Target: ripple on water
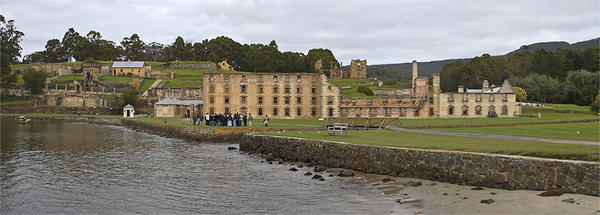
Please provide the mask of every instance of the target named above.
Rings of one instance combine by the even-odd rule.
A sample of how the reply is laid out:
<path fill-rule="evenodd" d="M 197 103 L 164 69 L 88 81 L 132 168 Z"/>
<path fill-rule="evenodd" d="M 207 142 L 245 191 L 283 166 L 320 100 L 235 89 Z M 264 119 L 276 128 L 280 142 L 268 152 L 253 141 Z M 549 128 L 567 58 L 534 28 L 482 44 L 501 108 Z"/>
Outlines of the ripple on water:
<path fill-rule="evenodd" d="M 236 151 L 228 151 L 226 144 L 206 144 L 162 137 L 137 132 L 117 126 L 63 123 L 37 123 L 25 126 L 2 121 L 2 145 L 0 170 L 2 193 L 1 214 L 12 213 L 107 213 L 264 213 L 289 214 L 313 214 L 348 213 L 359 214 L 388 213 L 394 204 L 366 185 L 349 183 L 345 179 L 326 177 L 326 181 L 316 181 L 298 172 L 288 171 L 290 165 L 282 165 L 261 163 L 259 157 L 243 155 Z"/>

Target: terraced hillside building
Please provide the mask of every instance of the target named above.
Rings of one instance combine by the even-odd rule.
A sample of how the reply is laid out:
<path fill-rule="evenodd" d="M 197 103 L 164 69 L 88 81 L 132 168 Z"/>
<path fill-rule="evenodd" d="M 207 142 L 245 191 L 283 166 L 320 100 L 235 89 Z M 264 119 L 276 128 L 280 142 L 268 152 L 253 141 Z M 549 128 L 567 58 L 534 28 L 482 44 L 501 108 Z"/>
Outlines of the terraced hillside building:
<path fill-rule="evenodd" d="M 117 61 L 112 64 L 112 74 L 116 76 L 119 75 L 130 75 L 140 77 L 146 77 L 146 67 L 145 62 L 141 61 Z"/>
<path fill-rule="evenodd" d="M 340 93 L 339 89 L 328 82 L 326 76 L 321 73 L 206 73 L 203 82 L 204 113 L 248 113 L 255 117 L 263 117 L 267 115 L 271 118 L 323 118 L 339 116 Z"/>

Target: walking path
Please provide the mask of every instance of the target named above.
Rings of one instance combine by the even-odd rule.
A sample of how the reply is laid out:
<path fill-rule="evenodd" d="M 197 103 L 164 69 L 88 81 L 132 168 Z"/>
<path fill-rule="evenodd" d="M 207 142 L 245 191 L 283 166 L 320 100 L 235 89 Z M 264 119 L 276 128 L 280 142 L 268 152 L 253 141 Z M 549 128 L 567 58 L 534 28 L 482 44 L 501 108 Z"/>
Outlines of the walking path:
<path fill-rule="evenodd" d="M 455 132 L 445 131 L 432 130 L 420 129 L 409 129 L 392 126 L 387 128 L 394 130 L 417 133 L 430 134 L 440 135 L 459 136 L 467 137 L 484 138 L 500 139 L 509 140 L 537 141 L 548 142 L 564 144 L 572 144 L 587 145 L 600 146 L 600 142 L 594 141 L 574 140 L 552 139 L 548 138 L 530 137 L 521 136 L 499 135 L 490 134 L 470 133 Z"/>

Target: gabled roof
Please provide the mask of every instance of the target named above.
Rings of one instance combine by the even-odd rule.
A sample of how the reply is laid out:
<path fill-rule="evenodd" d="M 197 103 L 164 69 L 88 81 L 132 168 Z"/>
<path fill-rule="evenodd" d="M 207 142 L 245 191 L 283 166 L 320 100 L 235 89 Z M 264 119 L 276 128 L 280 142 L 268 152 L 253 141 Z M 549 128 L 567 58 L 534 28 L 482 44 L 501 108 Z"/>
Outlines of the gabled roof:
<path fill-rule="evenodd" d="M 181 100 L 171 97 L 167 97 L 154 104 L 157 105 L 194 105 L 203 104 L 203 100 Z"/>
<path fill-rule="evenodd" d="M 113 63 L 112 67 L 115 68 L 140 68 L 144 66 L 144 61 L 117 61 Z"/>
<path fill-rule="evenodd" d="M 508 80 L 505 80 L 502 86 L 500 87 L 496 87 L 492 89 L 486 90 L 485 91 L 481 89 L 468 89 L 467 88 L 466 93 L 514 93 L 513 89 L 512 91 L 512 86 Z"/>
<path fill-rule="evenodd" d="M 505 80 L 502 85 L 500 90 L 498 91 L 501 93 L 514 93 L 513 89 L 512 91 L 512 86 L 508 80 Z"/>
<path fill-rule="evenodd" d="M 123 108 L 134 108 L 132 105 L 128 104 Z"/>

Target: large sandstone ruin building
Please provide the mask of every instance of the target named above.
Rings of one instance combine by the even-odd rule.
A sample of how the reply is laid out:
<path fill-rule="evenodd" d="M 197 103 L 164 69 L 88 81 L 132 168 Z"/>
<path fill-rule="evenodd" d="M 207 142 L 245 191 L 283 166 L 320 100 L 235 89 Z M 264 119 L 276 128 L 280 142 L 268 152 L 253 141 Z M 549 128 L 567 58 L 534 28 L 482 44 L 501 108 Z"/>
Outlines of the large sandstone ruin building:
<path fill-rule="evenodd" d="M 342 96 L 340 107 L 340 117 L 358 117 L 365 118 L 369 117 L 382 118 L 463 118 L 486 117 L 512 117 L 520 115 L 520 108 L 516 103 L 515 93 L 507 79 L 501 87 L 489 86 L 488 82 L 484 81 L 481 89 L 470 89 L 464 90 L 463 87 L 459 87 L 458 92 L 450 92 L 442 93 L 440 87 L 440 81 L 439 74 L 434 74 L 433 79 L 432 90 L 429 89 L 429 81 L 427 77 L 419 77 L 417 62 L 413 60 L 412 83 L 412 88 L 409 90 L 397 90 L 390 94 L 384 96 L 373 98 L 354 98 L 346 96 Z"/>
<path fill-rule="evenodd" d="M 203 108 L 205 113 L 248 113 L 260 117 L 268 116 L 272 118 L 317 118 L 338 117 L 340 92 L 338 88 L 329 83 L 326 76 L 320 73 L 206 73 L 203 81 L 204 103 Z"/>

